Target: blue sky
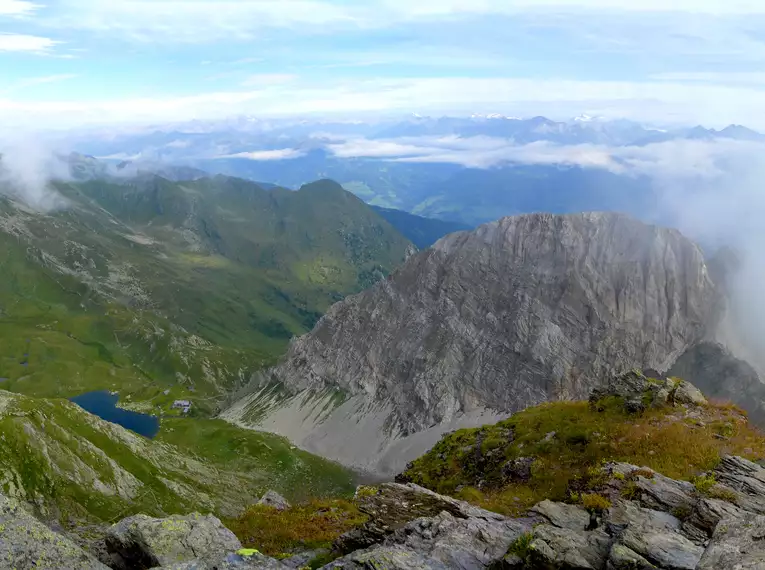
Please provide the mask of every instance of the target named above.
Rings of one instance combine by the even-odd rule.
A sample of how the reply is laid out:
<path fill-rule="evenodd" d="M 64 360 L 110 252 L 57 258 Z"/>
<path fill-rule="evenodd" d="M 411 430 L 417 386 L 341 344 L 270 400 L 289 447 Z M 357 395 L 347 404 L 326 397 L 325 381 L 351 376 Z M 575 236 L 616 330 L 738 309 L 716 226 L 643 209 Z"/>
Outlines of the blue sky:
<path fill-rule="evenodd" d="M 516 115 L 545 114 L 560 118 L 584 112 L 664 122 L 702 123 L 718 127 L 735 121 L 765 129 L 765 0 L 79 0 L 0 0 L 0 120 L 9 125 L 68 126 L 93 123 L 160 122 L 215 118 L 236 114 L 263 116 L 341 115 L 352 118 L 378 114 L 499 112 Z"/>

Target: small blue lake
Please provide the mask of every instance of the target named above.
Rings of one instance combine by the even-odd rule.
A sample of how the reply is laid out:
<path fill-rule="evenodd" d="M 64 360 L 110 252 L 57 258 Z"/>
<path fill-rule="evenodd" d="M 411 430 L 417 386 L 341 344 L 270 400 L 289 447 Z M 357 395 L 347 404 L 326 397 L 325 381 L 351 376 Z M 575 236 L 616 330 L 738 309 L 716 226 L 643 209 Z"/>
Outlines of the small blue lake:
<path fill-rule="evenodd" d="M 155 437 L 159 430 L 159 419 L 154 416 L 121 409 L 116 407 L 119 397 L 107 391 L 98 391 L 82 394 L 70 399 L 75 404 L 106 421 L 117 424 L 138 434 L 150 439 Z"/>

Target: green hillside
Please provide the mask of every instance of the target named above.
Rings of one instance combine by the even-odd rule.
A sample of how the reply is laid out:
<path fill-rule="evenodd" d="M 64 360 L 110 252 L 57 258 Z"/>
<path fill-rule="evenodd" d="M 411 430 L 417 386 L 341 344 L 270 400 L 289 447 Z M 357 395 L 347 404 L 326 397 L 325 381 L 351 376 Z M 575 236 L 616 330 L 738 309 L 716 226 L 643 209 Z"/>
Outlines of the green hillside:
<path fill-rule="evenodd" d="M 265 490 L 274 488 L 297 501 L 315 497 L 344 495 L 353 491 L 352 476 L 339 466 L 292 448 L 287 441 L 276 436 L 236 428 L 221 421 L 197 419 L 164 419 L 160 438 L 152 441 L 90 415 L 69 401 L 38 399 L 0 391 L 0 429 L 3 435 L 0 451 L 0 492 L 33 503 L 41 518 L 66 524 L 79 521 L 109 522 L 132 513 L 141 512 L 157 515 L 205 510 L 227 516 L 237 515 L 245 505 L 254 503 Z"/>
<path fill-rule="evenodd" d="M 91 389 L 119 390 L 122 403 L 141 410 L 168 411 L 173 399 L 193 399 L 196 413 L 211 413 L 223 395 L 247 379 L 252 371 L 279 358 L 291 337 L 306 332 L 333 302 L 366 286 L 393 270 L 404 258 L 410 243 L 362 202 L 329 180 L 311 184 L 296 192 L 282 190 L 266 191 L 253 183 L 224 177 L 177 184 L 152 175 L 120 183 L 99 181 L 54 185 L 69 204 L 65 209 L 44 214 L 0 197 L 0 347 L 0 388 L 42 397 L 69 397 Z"/>

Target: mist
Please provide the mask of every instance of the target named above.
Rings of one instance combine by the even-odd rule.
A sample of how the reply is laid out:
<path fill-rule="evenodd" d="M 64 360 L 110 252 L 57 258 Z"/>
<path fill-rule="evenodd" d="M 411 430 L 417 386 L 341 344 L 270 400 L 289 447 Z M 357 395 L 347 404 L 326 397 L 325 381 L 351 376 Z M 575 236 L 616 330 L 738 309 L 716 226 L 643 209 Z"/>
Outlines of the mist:
<path fill-rule="evenodd" d="M 715 157 L 695 157 L 704 162 L 695 172 L 683 170 L 673 173 L 669 169 L 655 178 L 660 190 L 659 211 L 687 236 L 701 245 L 708 260 L 724 247 L 732 249 L 737 259 L 736 268 L 726 275 L 726 287 L 729 299 L 727 316 L 714 339 L 726 345 L 739 357 L 748 361 L 757 369 L 762 377 L 765 373 L 765 244 L 765 146 L 748 144 L 736 146 L 736 151 Z"/>
<path fill-rule="evenodd" d="M 0 193 L 22 202 L 33 209 L 44 212 L 48 212 L 66 207 L 66 200 L 49 184 L 53 180 L 66 180 L 70 178 L 69 167 L 59 155 L 41 141 L 31 138 L 18 138 L 13 140 L 0 140 Z"/>

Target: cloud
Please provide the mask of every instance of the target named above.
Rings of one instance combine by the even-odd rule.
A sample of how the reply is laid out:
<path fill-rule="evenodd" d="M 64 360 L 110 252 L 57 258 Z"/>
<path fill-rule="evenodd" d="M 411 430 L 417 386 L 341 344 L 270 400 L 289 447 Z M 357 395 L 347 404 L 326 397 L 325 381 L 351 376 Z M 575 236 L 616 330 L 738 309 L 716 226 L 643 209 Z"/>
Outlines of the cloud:
<path fill-rule="evenodd" d="M 646 12 L 678 12 L 701 13 L 720 15 L 731 14 L 765 14 L 765 5 L 759 0 L 673 0 L 669 2 L 661 0 L 645 0 L 641 2 L 630 0 L 421 0 L 417 2 L 411 2 L 407 0 L 385 0 L 384 5 L 397 12 L 411 16 L 427 16 L 472 13 L 491 13 L 510 14 L 532 10 L 546 10 L 562 12 L 580 11 L 584 10 Z"/>
<path fill-rule="evenodd" d="M 78 76 L 74 74 L 56 74 L 58 75 L 53 75 L 37 77 L 33 77 L 20 80 L 3 89 L 0 89 L 0 96 L 2 96 L 25 89 L 29 87 L 53 83 L 70 80 Z"/>
<path fill-rule="evenodd" d="M 248 77 L 241 83 L 242 86 L 247 87 L 262 87 L 274 85 L 281 85 L 292 82 L 298 79 L 298 76 L 294 74 L 278 73 L 272 74 L 255 74 Z"/>
<path fill-rule="evenodd" d="M 31 35 L 7 33 L 0 33 L 0 52 L 28 52 L 38 54 L 48 54 L 52 48 L 61 43 L 50 38 Z"/>
<path fill-rule="evenodd" d="M 32 14 L 41 7 L 39 4 L 24 0 L 0 0 L 0 16 L 27 16 Z"/>
<path fill-rule="evenodd" d="M 296 149 L 291 149 L 287 149 L 267 150 L 244 152 L 226 155 L 215 157 L 221 159 L 238 158 L 256 161 L 273 161 L 293 159 L 303 156 L 306 152 Z"/>
<path fill-rule="evenodd" d="M 0 98 L 0 119 L 11 125 L 21 123 L 56 126 L 95 124 L 174 122 L 192 119 L 218 119 L 238 114 L 251 115 L 256 112 L 261 117 L 337 115 L 352 116 L 358 113 L 404 112 L 451 113 L 469 113 L 486 109 L 512 115 L 541 114 L 567 117 L 586 109 L 588 114 L 609 117 L 624 117 L 646 122 L 704 123 L 718 128 L 734 122 L 757 128 L 765 128 L 765 89 L 673 82 L 579 81 L 565 79 L 487 78 L 462 76 L 458 77 L 414 77 L 381 79 L 365 81 L 354 78 L 339 79 L 332 83 L 300 81 L 241 91 L 217 91 L 182 97 L 156 97 L 83 101 L 50 99 L 45 101 L 29 101 Z"/>
<path fill-rule="evenodd" d="M 66 200 L 49 185 L 52 179 L 66 180 L 71 176 L 67 164 L 63 161 L 39 139 L 31 138 L 16 138 L 18 139 L 0 141 L 0 192 L 22 201 L 33 208 L 43 211 L 52 211 L 66 206 Z"/>
<path fill-rule="evenodd" d="M 271 27 L 320 26 L 332 23 L 352 24 L 354 19 L 350 11 L 331 2 L 318 0 L 112 0 L 105 2 L 98 0 L 61 0 L 61 6 L 55 18 L 47 19 L 46 24 L 53 27 L 76 29 L 99 33 L 120 34 L 132 40 L 158 42 L 189 42 L 196 43 L 218 40 L 237 40 L 252 39 L 260 29 Z"/>

